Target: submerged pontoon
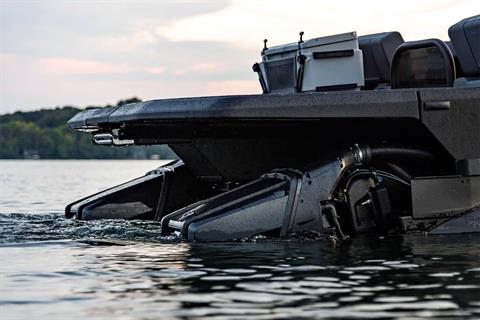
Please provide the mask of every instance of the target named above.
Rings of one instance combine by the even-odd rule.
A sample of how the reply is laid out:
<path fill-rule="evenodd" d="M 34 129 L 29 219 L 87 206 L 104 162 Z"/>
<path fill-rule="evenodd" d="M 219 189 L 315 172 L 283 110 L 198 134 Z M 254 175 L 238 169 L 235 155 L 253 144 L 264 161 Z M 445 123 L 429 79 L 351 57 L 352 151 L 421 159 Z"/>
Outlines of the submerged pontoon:
<path fill-rule="evenodd" d="M 68 121 L 71 128 L 92 133 L 94 143 L 104 145 L 139 145 L 168 144 L 181 160 L 175 160 L 136 179 L 69 204 L 65 210 L 66 217 L 81 219 L 148 219 L 161 221 L 161 232 L 166 235 L 176 233 L 189 240 L 220 241 L 262 235 L 285 237 L 298 232 L 335 233 L 341 237 L 364 233 L 420 232 L 439 233 L 480 232 L 480 15 L 460 21 L 449 29 L 450 42 L 433 39 L 405 43 L 397 31 L 357 37 L 354 32 L 304 41 L 302 32 L 298 42 L 269 48 L 265 40 L 261 61 L 252 67 L 257 74 L 264 94 L 156 100 L 81 112 Z"/>

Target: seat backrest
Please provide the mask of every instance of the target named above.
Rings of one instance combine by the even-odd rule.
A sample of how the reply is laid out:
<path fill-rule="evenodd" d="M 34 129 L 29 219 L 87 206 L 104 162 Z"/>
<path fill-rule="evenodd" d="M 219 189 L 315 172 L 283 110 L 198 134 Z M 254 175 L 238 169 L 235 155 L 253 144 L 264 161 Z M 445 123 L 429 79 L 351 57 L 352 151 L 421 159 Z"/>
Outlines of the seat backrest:
<path fill-rule="evenodd" d="M 392 59 L 397 47 L 404 42 L 403 38 L 399 32 L 386 32 L 382 33 L 372 34 L 359 37 L 359 47 L 362 51 L 365 82 L 365 86 L 368 90 L 374 88 L 381 84 L 388 84 L 390 81 L 390 72 Z"/>
<path fill-rule="evenodd" d="M 449 28 L 448 33 L 456 53 L 460 65 L 462 70 L 462 76 L 469 77 L 480 77 L 480 15 L 464 19 Z"/>
<path fill-rule="evenodd" d="M 410 88 L 433 87 L 445 87 L 452 86 L 456 77 L 454 60 L 450 50 L 445 42 L 438 39 L 429 39 L 402 43 L 396 50 L 392 61 L 391 74 L 391 88 Z"/>

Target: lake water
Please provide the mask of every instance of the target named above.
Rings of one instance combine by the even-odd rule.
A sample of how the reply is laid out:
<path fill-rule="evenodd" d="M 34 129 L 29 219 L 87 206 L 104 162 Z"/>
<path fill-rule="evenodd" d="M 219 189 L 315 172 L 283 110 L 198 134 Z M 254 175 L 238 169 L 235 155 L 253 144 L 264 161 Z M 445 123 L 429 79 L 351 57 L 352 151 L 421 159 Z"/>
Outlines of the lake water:
<path fill-rule="evenodd" d="M 160 236 L 158 223 L 137 221 L 81 221 L 65 220 L 62 216 L 63 207 L 75 199 L 143 174 L 162 162 L 155 161 L 0 161 L 0 319 L 299 319 L 322 318 L 336 319 L 353 318 L 407 319 L 430 318 L 480 318 L 480 235 L 444 236 L 426 236 L 358 237 L 343 243 L 320 240 L 293 239 L 286 241 L 262 239 L 212 244 L 186 243 Z"/>

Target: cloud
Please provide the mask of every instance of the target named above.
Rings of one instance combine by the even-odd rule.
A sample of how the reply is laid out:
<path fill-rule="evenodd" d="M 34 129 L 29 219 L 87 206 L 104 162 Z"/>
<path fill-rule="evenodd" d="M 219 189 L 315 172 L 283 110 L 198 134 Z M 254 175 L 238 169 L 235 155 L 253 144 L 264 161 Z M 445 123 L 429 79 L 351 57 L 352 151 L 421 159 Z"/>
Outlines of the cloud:
<path fill-rule="evenodd" d="M 112 52 L 140 44 L 153 41 L 148 32 L 161 25 L 166 25 L 176 20 L 216 11 L 228 6 L 229 1 L 113 1 L 83 1 L 79 0 L 63 1 L 15 1 L 3 0 L 1 4 L 0 17 L 0 51 L 5 52 L 38 55 L 61 55 L 69 52 L 73 54 L 84 54 L 87 48 L 98 51 L 96 46 L 103 44 Z"/>
<path fill-rule="evenodd" d="M 156 44 L 160 40 L 155 34 L 146 29 L 141 30 L 135 30 L 129 33 L 121 35 L 112 35 L 103 37 L 99 37 L 97 41 L 97 49 L 109 52 L 113 49 L 117 52 L 137 52 L 143 48 Z"/>
<path fill-rule="evenodd" d="M 124 64 L 105 63 L 96 61 L 67 58 L 45 58 L 38 60 L 38 67 L 54 74 L 73 75 L 77 75 L 86 74 L 90 75 L 107 73 L 108 74 L 123 74 L 131 72 L 135 69 L 135 67 Z"/>
<path fill-rule="evenodd" d="M 212 95 L 223 95 L 240 94 L 244 94 L 261 93 L 259 85 L 258 80 L 235 80 L 217 81 L 207 81 L 205 88 L 206 93 Z"/>
<path fill-rule="evenodd" d="M 235 2 L 221 10 L 178 20 L 155 28 L 157 34 L 173 41 L 219 41 L 232 43 L 238 46 L 250 48 L 261 48 L 264 37 L 269 38 L 271 43 L 293 42 L 297 40 L 299 31 L 305 31 L 307 38 L 357 30 L 361 34 L 380 32 L 387 30 L 397 30 L 403 33 L 405 38 L 412 40 L 424 37 L 433 37 L 446 38 L 448 27 L 459 20 L 480 9 L 480 3 L 475 0 L 456 1 L 448 0 L 421 0 L 387 1 L 383 0 L 361 1 L 322 1 L 310 0 L 288 1 L 268 0 L 260 1 L 247 0 Z"/>
<path fill-rule="evenodd" d="M 260 59 L 262 40 L 267 36 L 270 45 L 296 41 L 300 30 L 305 31 L 306 38 L 357 30 L 359 35 L 390 30 L 399 30 L 407 40 L 435 37 L 446 39 L 448 27 L 463 18 L 480 11 L 480 2 L 473 0 L 457 1 L 449 0 L 357 1 L 313 1 L 308 0 L 288 1 L 273 0 L 211 1 L 74 1 L 13 1 L 3 0 L 0 5 L 0 113 L 17 110 L 69 104 L 81 105 L 113 103 L 120 99 L 135 96 L 146 99 L 186 96 L 255 93 L 260 91 L 257 78 L 251 69 L 252 64 Z"/>
<path fill-rule="evenodd" d="M 161 67 L 149 67 L 151 68 L 147 68 L 146 71 L 148 73 L 156 75 L 163 74 L 165 73 L 166 69 L 167 68 Z"/>

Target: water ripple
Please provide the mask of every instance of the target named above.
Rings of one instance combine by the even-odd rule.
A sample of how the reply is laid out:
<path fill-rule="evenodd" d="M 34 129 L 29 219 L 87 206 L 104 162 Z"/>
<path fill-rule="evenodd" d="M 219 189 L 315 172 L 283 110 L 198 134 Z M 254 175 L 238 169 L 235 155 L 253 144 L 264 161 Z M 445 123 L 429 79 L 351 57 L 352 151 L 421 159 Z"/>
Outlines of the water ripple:
<path fill-rule="evenodd" d="M 0 302 L 3 319 L 18 318 L 18 314 L 28 314 L 30 318 L 64 319 L 67 314 L 70 319 L 108 319 L 112 318 L 147 319 L 154 317 L 169 319 L 299 319 L 322 318 L 336 319 L 431 318 L 476 318 L 480 313 L 480 254 L 480 245 L 476 236 L 448 237 L 358 237 L 351 242 L 309 241 L 304 239 L 283 241 L 263 238 L 252 241 L 221 243 L 186 243 L 174 238 L 164 238 L 159 235 L 159 223 L 138 221 L 81 221 L 67 220 L 57 214 L 28 215 L 24 214 L 1 214 L 0 219 L 0 261 L 9 261 L 0 265 Z"/>
<path fill-rule="evenodd" d="M 0 243 L 5 243 L 27 241 L 39 241 L 69 239 L 88 239 L 85 241 L 94 241 L 95 237 L 103 240 L 97 240 L 97 245 L 108 244 L 107 242 L 100 242 L 107 239 L 118 240 L 153 241 L 173 241 L 178 239 L 174 237 L 162 237 L 160 233 L 160 227 L 159 222 L 149 221 L 108 220 L 96 221 L 88 221 L 65 219 L 62 214 L 0 214 L 0 233 L 2 236 Z"/>

